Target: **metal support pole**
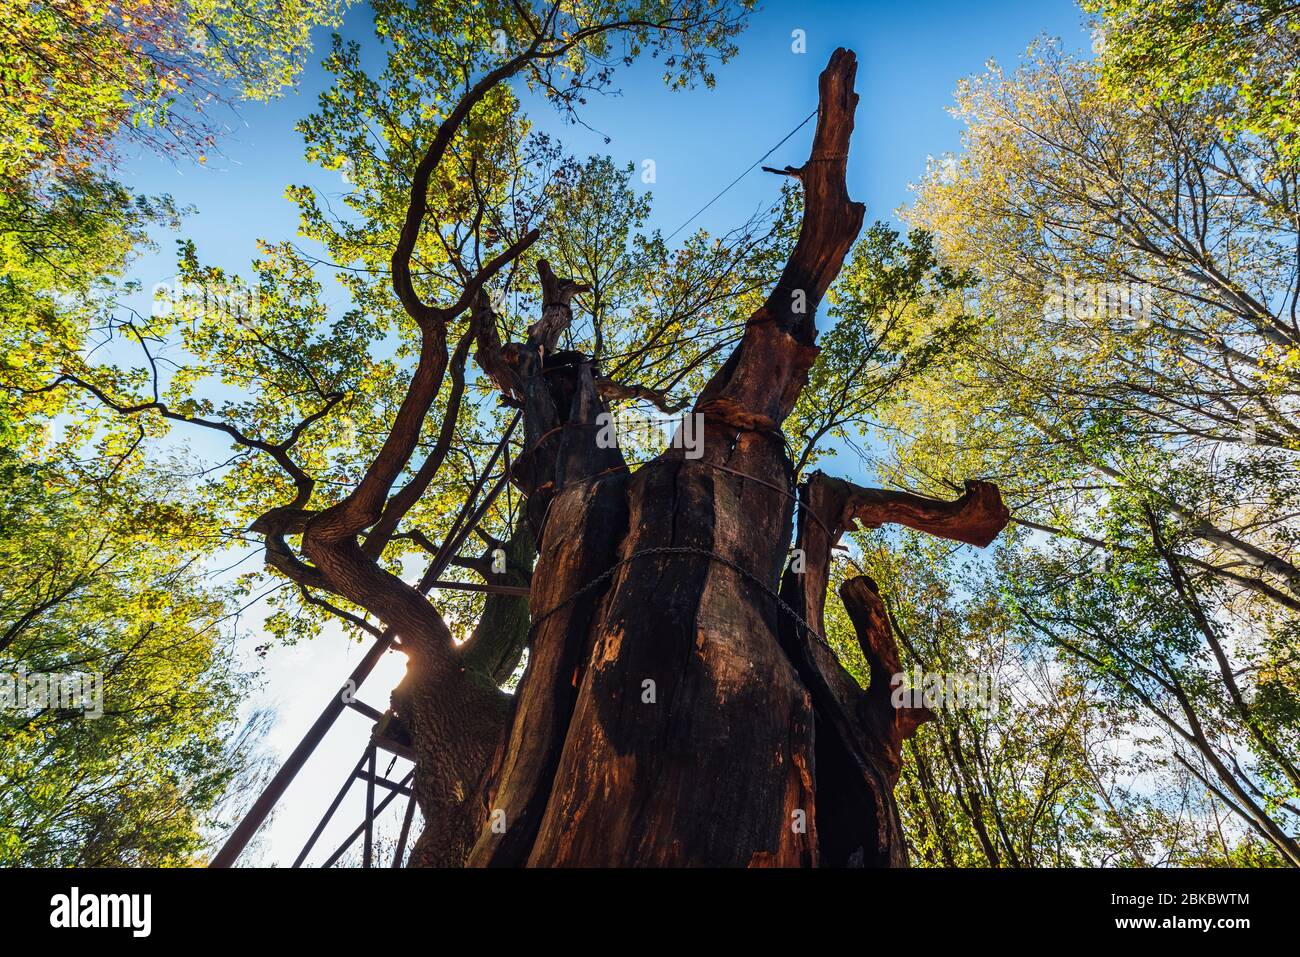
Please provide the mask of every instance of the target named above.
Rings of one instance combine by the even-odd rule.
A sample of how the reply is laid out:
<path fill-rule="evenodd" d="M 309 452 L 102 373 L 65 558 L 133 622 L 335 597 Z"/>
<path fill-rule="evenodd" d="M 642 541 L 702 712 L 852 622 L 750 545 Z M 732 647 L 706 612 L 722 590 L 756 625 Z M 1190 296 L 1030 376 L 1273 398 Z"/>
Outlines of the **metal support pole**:
<path fill-rule="evenodd" d="M 366 802 L 365 835 L 363 854 L 363 868 L 368 869 L 372 868 L 375 807 L 375 782 L 377 771 L 376 759 L 377 755 L 377 747 L 372 743 L 368 749 L 368 775 L 366 783 Z"/>
<path fill-rule="evenodd" d="M 364 833 L 364 824 L 358 825 L 322 866 L 326 869 L 334 865 L 351 846 L 359 836 Z M 374 809 L 374 816 L 378 816 L 398 797 L 399 791 L 391 791 Z M 413 777 L 414 770 L 407 773 L 399 783 L 404 786 L 410 783 Z"/>
<path fill-rule="evenodd" d="M 230 867 L 262 825 L 277 802 L 346 705 L 345 697 L 350 698 L 369 675 L 392 643 L 396 633 L 387 629 L 380 636 L 353 670 L 345 684 L 331 696 L 320 715 L 215 856 L 211 860 L 209 867 Z"/>
<path fill-rule="evenodd" d="M 401 867 L 416 804 L 415 796 L 412 791 L 404 816 L 402 826 L 400 831 L 396 850 L 391 867 L 396 869 Z"/>
<path fill-rule="evenodd" d="M 349 789 L 364 765 L 366 758 L 364 754 L 343 784 L 325 813 L 292 865 L 293 869 L 300 867 L 307 856 L 337 810 Z"/>

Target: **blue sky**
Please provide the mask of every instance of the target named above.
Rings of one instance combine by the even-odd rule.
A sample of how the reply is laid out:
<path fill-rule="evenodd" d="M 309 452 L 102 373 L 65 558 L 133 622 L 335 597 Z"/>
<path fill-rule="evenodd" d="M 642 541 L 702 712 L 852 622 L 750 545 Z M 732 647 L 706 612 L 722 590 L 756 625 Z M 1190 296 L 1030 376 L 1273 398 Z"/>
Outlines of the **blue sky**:
<path fill-rule="evenodd" d="M 990 57 L 1010 68 L 1038 35 L 1059 36 L 1070 49 L 1087 52 L 1090 40 L 1081 12 L 1068 0 L 954 0 L 800 2 L 773 0 L 764 4 L 740 39 L 741 55 L 719 71 L 716 89 L 669 93 L 651 61 L 623 73 L 618 84 L 623 95 L 594 98 L 582 116 L 591 130 L 565 124 L 545 109 L 532 113 L 539 127 L 557 135 L 579 156 L 607 152 L 620 162 L 654 160 L 656 169 L 654 225 L 670 233 L 791 130 L 816 106 L 816 77 L 836 46 L 852 48 L 858 55 L 857 89 L 860 95 L 848 182 L 851 197 L 867 204 L 867 220 L 892 218 L 931 157 L 959 149 L 960 125 L 944 111 L 960 78 L 982 71 Z M 338 176 L 306 165 L 294 122 L 311 111 L 328 78 L 316 63 L 329 40 L 323 31 L 316 38 L 316 52 L 296 91 L 269 104 L 243 105 L 226 140 L 204 168 L 180 167 L 150 156 L 129 162 L 123 178 L 142 193 L 170 193 L 180 205 L 196 207 L 181 232 L 197 243 L 201 260 L 246 274 L 258 238 L 276 241 L 295 237 L 298 216 L 282 193 L 289 183 L 314 185 L 336 195 L 344 188 Z M 278 717 L 266 744 L 282 756 L 292 747 L 363 651 L 334 633 L 295 648 L 276 649 L 264 661 L 264 689 L 252 704 L 275 707 Z M 289 863 L 364 746 L 370 722 L 348 712 L 303 772 L 263 836 L 260 859 L 265 863 Z M 691 225 L 724 232 L 771 202 L 781 180 L 755 170 Z M 133 274 L 147 290 L 174 274 L 172 237 L 160 234 L 161 251 L 138 261 Z M 359 697 L 382 709 L 404 666 L 399 656 L 389 655 Z M 809 123 L 768 159 L 768 165 L 798 164 L 806 157 L 813 128 Z M 327 853 L 360 818 L 360 786 L 320 845 Z M 352 8 L 341 32 L 372 47 L 365 4 Z M 327 301 L 342 306 L 345 296 L 326 274 Z M 805 31 L 806 53 L 791 51 L 794 30 Z"/>
<path fill-rule="evenodd" d="M 868 205 L 868 219 L 890 218 L 924 168 L 926 157 L 958 148 L 960 125 L 944 111 L 959 78 L 981 71 L 988 58 L 1012 65 L 1037 35 L 1062 36 L 1068 46 L 1085 51 L 1090 41 L 1080 12 L 1070 0 L 917 0 L 911 3 L 888 0 L 768 0 L 740 39 L 741 54 L 719 70 L 716 88 L 672 93 L 661 84 L 654 62 L 648 60 L 619 75 L 620 94 L 593 98 L 582 115 L 591 129 L 566 124 L 552 111 L 537 108 L 531 116 L 540 128 L 560 136 L 575 154 L 609 153 L 622 162 L 654 159 L 657 170 L 654 225 L 671 232 L 816 107 L 816 77 L 837 45 L 857 52 L 859 104 L 849 175 L 850 195 Z M 269 104 L 245 104 L 231 120 L 232 129 L 202 169 L 145 156 L 128 164 L 124 179 L 142 192 L 166 192 L 198 210 L 183 232 L 198 243 L 201 259 L 245 272 L 259 237 L 276 241 L 296 234 L 297 214 L 282 192 L 289 183 L 311 184 L 336 195 L 344 189 L 337 175 L 307 165 L 293 123 L 310 112 L 329 79 L 314 57 L 296 90 Z M 781 182 L 756 169 L 694 224 L 724 231 L 771 201 Z M 341 32 L 376 52 L 365 4 L 351 9 Z M 811 122 L 771 157 L 771 166 L 802 162 L 811 138 Z M 142 260 L 138 276 L 149 286 L 172 271 L 170 242 L 159 257 Z M 791 33 L 805 30 L 806 53 L 791 52 Z M 329 45 L 326 31 L 317 31 L 317 53 Z"/>

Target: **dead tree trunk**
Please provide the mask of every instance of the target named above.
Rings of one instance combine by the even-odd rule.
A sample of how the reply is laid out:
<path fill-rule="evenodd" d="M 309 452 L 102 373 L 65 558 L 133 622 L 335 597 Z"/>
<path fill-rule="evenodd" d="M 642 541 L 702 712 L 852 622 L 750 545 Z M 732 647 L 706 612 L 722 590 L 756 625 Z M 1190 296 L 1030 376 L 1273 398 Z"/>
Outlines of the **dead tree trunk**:
<path fill-rule="evenodd" d="M 906 856 L 893 798 L 903 738 L 927 715 L 891 709 L 886 681 L 899 663 L 875 586 L 860 578 L 841 591 L 872 669 L 872 687 L 863 693 L 820 638 L 831 549 L 847 525 L 895 522 L 985 545 L 1007 520 L 995 488 L 977 483 L 955 504 L 865 489 L 817 476 L 797 490 L 781 429 L 817 356 L 815 310 L 862 226 L 863 207 L 847 198 L 845 171 L 856 103 L 854 54 L 838 49 L 820 79 L 820 109 L 811 157 L 798 171 L 807 204 L 797 246 L 767 302 L 750 319 L 743 340 L 695 402 L 704 425 L 702 458 L 675 447 L 630 474 L 617 448 L 600 448 L 597 417 L 604 410 L 599 372 L 584 355 L 553 352 L 577 287 L 541 268 L 545 309 L 524 343 L 500 346 L 491 321 L 478 322 L 478 361 L 511 401 L 523 408 L 528 445 L 515 470 L 539 553 L 532 580 L 528 668 L 479 794 L 467 800 L 480 824 L 466 861 L 474 865 L 700 865 L 733 866 L 905 865 Z M 802 575 L 787 566 L 799 503 L 799 544 L 805 558 Z M 411 730 L 421 756 L 421 726 L 432 733 L 439 722 L 418 720 Z"/>

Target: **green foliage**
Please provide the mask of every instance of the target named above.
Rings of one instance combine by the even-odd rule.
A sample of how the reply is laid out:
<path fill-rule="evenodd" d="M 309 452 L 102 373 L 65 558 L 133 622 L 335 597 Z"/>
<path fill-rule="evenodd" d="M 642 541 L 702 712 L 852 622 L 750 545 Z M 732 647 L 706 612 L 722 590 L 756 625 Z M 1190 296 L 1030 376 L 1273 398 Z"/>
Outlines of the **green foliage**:
<path fill-rule="evenodd" d="M 140 455 L 162 432 L 157 421 L 113 417 L 86 393 L 68 390 L 65 377 L 93 378 L 96 348 L 121 337 L 150 356 L 150 321 L 121 305 L 139 287 L 122 279 L 156 227 L 178 227 L 180 215 L 168 198 L 140 198 L 111 179 L 118 146 L 129 141 L 166 153 L 187 152 L 201 162 L 214 141 L 205 108 L 239 98 L 265 99 L 295 79 L 314 23 L 337 22 L 341 7 L 332 0 L 204 0 L 187 4 L 55 0 L 0 7 L 0 374 L 0 670 L 8 674 L 89 673 L 102 674 L 103 716 L 44 706 L 0 711 L 0 863 L 35 865 L 170 865 L 194 863 L 214 834 L 232 783 L 263 771 L 256 749 L 265 715 L 239 729 L 232 723 L 251 680 L 236 664 L 229 621 L 239 590 L 210 584 L 203 562 L 231 539 L 176 459 L 145 468 Z M 105 374 L 104 388 L 127 391 L 145 384 L 151 374 L 126 368 Z M 258 370 L 246 362 L 231 373 L 255 378 Z"/>
<path fill-rule="evenodd" d="M 112 157 L 117 140 L 128 138 L 165 153 L 184 152 L 202 161 L 216 140 L 204 108 L 233 98 L 266 99 L 292 83 L 300 70 L 313 25 L 340 22 L 342 0 L 195 0 L 185 3 L 132 0 L 110 3 L 100 0 L 3 0 L 0 4 L 0 181 L 6 189 L 34 174 L 56 180 L 85 173 Z"/>
<path fill-rule="evenodd" d="M 63 397 L 53 392 L 35 392 L 68 364 L 78 365 L 78 351 L 93 327 L 108 322 L 107 298 L 120 293 L 117 282 L 137 252 L 147 244 L 147 230 L 154 225 L 176 225 L 177 214 L 169 199 L 150 200 L 134 197 L 118 184 L 88 174 L 64 182 L 47 195 L 38 199 L 28 190 L 0 191 L 0 422 L 11 429 L 28 426 L 57 411 Z"/>
<path fill-rule="evenodd" d="M 1167 754 L 1167 740 L 1143 724 L 1141 713 L 1108 675 L 1077 668 L 1077 660 L 1029 629 L 1024 602 L 1029 594 L 1051 601 L 1057 594 L 1024 566 L 1040 559 L 1013 535 L 988 559 L 971 559 L 961 550 L 910 531 L 894 537 L 874 532 L 854 535 L 851 556 L 833 567 L 832 588 L 851 575 L 866 573 L 878 583 L 889 610 L 905 672 L 917 667 L 927 674 L 990 676 L 996 689 L 996 709 L 944 707 L 907 742 L 897 795 L 914 865 L 941 867 L 1175 866 L 1275 866 L 1282 862 L 1275 850 L 1229 816 L 1199 782 Z M 865 683 L 867 671 L 842 608 L 833 601 L 827 606 L 827 636 L 851 672 Z M 1103 635 L 1110 619 L 1079 615 Z M 1137 624 L 1140 611 L 1115 613 Z M 1127 648 L 1133 632 L 1124 632 L 1116 642 Z M 1139 587 L 1130 600 L 1150 601 Z"/>
<path fill-rule="evenodd" d="M 423 336 L 392 292 L 391 257 L 407 215 L 411 177 L 470 82 L 517 56 L 542 24 L 528 8 L 513 4 L 385 3 L 374 6 L 374 28 L 387 53 L 382 72 L 363 64 L 359 45 L 336 38 L 324 64 L 335 80 L 300 126 L 309 160 L 341 173 L 342 200 L 298 186 L 287 191 L 301 211 L 301 235 L 324 246 L 327 263 L 288 243 L 264 242 L 247 278 L 207 267 L 195 246 L 181 245 L 178 282 L 132 330 L 108 329 L 105 340 L 132 347 L 139 360 L 99 364 L 85 376 L 121 407 L 150 401 L 154 388 L 173 417 L 204 422 L 270 444 L 293 440 L 292 460 L 312 484 L 310 497 L 298 505 L 315 510 L 340 501 L 360 480 L 380 452 L 410 382 Z M 423 302 L 446 304 L 473 273 L 538 227 L 541 240 L 507 267 L 489 287 L 503 341 L 521 337 L 541 307 L 536 260 L 547 257 L 558 272 L 592 287 L 574 302 L 576 318 L 562 344 L 600 357 L 602 374 L 681 400 L 715 370 L 793 243 L 798 216 L 797 190 L 785 189 L 773 209 L 720 238 L 697 232 L 676 249 L 645 227 L 653 197 L 634 183 L 634 170 L 598 156 L 581 162 L 532 129 L 511 86 L 500 83 L 481 98 L 447 142 L 446 154 L 430 180 L 426 215 L 412 255 L 415 290 Z M 669 84 L 712 83 L 711 64 L 732 54 L 744 5 L 692 2 L 559 4 L 548 30 L 556 46 L 520 79 L 571 116 L 588 94 L 611 84 L 609 63 L 647 53 L 661 58 Z M 505 424 L 492 387 L 467 365 L 465 398 L 456 411 L 449 456 L 380 557 L 386 569 L 403 574 L 421 551 L 420 539 L 440 541 Z M 269 509 L 293 501 L 298 488 L 277 460 L 237 440 L 204 489 L 233 525 L 248 525 Z M 334 615 L 296 589 L 274 594 L 267 629 L 285 641 L 307 637 Z M 474 595 L 454 595 L 440 609 L 458 634 L 468 634 L 483 602 Z M 424 425 L 420 448 L 433 449 L 451 401 L 454 374 L 447 376 Z M 487 517 L 484 528 L 507 539 L 519 502 L 506 494 Z M 694 25 L 688 30 L 660 30 L 646 25 L 667 15 Z M 465 336 L 468 316 L 450 322 L 448 343 Z M 152 433 L 169 428 L 158 414 L 139 417 Z M 166 349 L 170 358 L 163 376 L 150 356 Z M 250 591 L 269 573 L 252 571 L 243 581 Z M 333 307 L 335 281 L 346 296 L 343 311 Z M 418 454 L 400 479 L 406 482 L 422 464 Z M 340 599 L 334 607 L 363 616 L 366 612 Z"/>
<path fill-rule="evenodd" d="M 102 676 L 102 714 L 51 707 L 0 710 L 0 852 L 3 865 L 158 866 L 192 864 L 209 839 L 213 813 L 229 783 L 255 765 L 254 739 L 234 737 L 235 708 L 248 687 L 230 652 L 226 597 L 206 586 L 196 558 L 212 531 L 176 481 L 158 473 L 106 476 L 30 463 L 8 449 L 0 453 L 0 473 L 7 491 L 0 510 L 0 670 L 11 675 L 95 673 Z"/>
<path fill-rule="evenodd" d="M 959 86 L 955 112 L 967 122 L 963 153 L 931 167 L 906 218 L 933 235 L 938 260 L 974 278 L 970 299 L 982 317 L 883 408 L 891 457 L 883 471 L 895 483 L 943 495 L 972 476 L 997 481 L 1020 526 L 989 584 L 1006 619 L 994 634 L 1047 664 L 1053 687 L 1074 689 L 1089 710 L 1066 764 L 1099 818 L 1098 830 L 1068 828 L 1083 859 L 1133 863 L 1296 862 L 1298 792 L 1294 656 L 1300 575 L 1296 568 L 1297 434 L 1296 197 L 1285 128 L 1249 121 L 1226 105 L 1244 89 L 1282 89 L 1285 78 L 1270 73 L 1272 35 L 1239 30 L 1231 39 L 1240 56 L 1212 43 L 1196 47 L 1196 69 L 1232 73 L 1234 86 L 1160 87 L 1158 97 L 1140 68 L 1159 65 L 1131 34 L 1176 13 L 1240 4 L 1106 4 L 1101 63 L 1074 61 L 1052 43 L 1037 43 L 1014 75 L 995 67 Z M 1095 763 L 1098 754 L 1125 754 L 1143 778 L 1123 781 Z M 973 629 L 970 640 L 981 649 L 992 639 Z M 1028 767 L 1047 770 L 1031 751 Z"/>
<path fill-rule="evenodd" d="M 917 375 L 967 336 L 973 318 L 966 314 L 965 293 L 973 282 L 971 275 L 953 270 L 938 260 L 931 235 L 919 229 L 906 236 L 878 221 L 858 241 L 847 267 L 831 291 L 830 328 L 818 337 L 819 355 L 809 374 L 809 382 L 785 427 L 796 448 L 803 449 L 795 465 L 800 472 L 830 450 L 827 438 L 847 442 L 868 436 L 904 382 Z"/>
<path fill-rule="evenodd" d="M 1213 102 L 1218 126 L 1226 135 L 1254 135 L 1273 143 L 1289 162 L 1300 160 L 1300 72 L 1295 64 L 1300 53 L 1300 10 L 1290 0 L 1084 0 L 1084 9 L 1098 15 L 1104 82 L 1115 95 L 1153 103 Z"/>

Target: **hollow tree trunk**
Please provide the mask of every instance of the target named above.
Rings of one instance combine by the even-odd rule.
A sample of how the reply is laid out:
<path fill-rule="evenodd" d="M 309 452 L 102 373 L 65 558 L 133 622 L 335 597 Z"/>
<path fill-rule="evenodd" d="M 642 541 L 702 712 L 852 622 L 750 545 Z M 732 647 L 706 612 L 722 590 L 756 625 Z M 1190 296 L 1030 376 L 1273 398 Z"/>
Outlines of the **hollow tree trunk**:
<path fill-rule="evenodd" d="M 465 859 L 471 865 L 701 865 L 728 866 L 904 865 L 906 856 L 893 797 L 903 738 L 927 715 L 891 709 L 886 682 L 899 663 L 880 600 L 867 579 L 849 581 L 841 591 L 873 671 L 871 688 L 862 692 L 820 638 L 831 547 L 854 518 L 866 524 L 895 521 L 969 541 L 996 534 L 1001 503 L 991 486 L 974 487 L 956 504 L 866 490 L 817 476 L 798 491 L 780 427 L 800 393 L 816 354 L 814 312 L 861 227 L 864 209 L 847 198 L 845 170 L 856 102 L 853 53 L 839 49 L 820 78 L 820 113 L 810 159 L 793 174 L 805 187 L 805 213 L 798 243 L 772 294 L 750 320 L 743 340 L 695 403 L 704 423 L 701 458 L 675 447 L 630 474 L 618 451 L 597 444 L 597 416 L 604 411 L 598 372 L 584 355 L 553 351 L 578 286 L 556 278 L 542 262 L 543 314 L 524 342 L 501 347 L 492 321 L 479 322 L 478 362 L 524 414 L 528 450 L 515 465 L 539 553 L 532 579 L 529 663 L 480 793 L 465 802 L 478 816 L 478 834 Z M 808 557 L 803 575 L 786 568 L 800 499 L 799 545 Z"/>

